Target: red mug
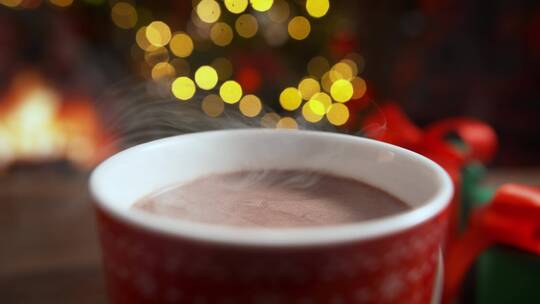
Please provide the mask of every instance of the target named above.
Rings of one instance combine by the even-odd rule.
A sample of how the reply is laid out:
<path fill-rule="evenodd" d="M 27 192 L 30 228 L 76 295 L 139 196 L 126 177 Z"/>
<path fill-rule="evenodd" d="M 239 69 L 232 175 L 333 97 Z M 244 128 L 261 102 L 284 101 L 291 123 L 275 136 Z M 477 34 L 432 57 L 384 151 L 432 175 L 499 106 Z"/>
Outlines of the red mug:
<path fill-rule="evenodd" d="M 432 161 L 418 154 L 396 146 L 368 139 L 331 133 L 303 131 L 253 129 L 204 132 L 167 138 L 140 145 L 116 154 L 97 167 L 91 177 L 90 186 L 95 202 L 106 280 L 111 303 L 273 303 L 439 303 L 442 289 L 443 262 L 442 257 L 449 205 L 453 190 L 451 180 L 442 168 Z M 360 180 L 393 194 L 411 206 L 411 211 L 351 224 L 302 228 L 244 228 L 192 222 L 162 217 L 130 208 L 138 199 L 158 189 L 206 175 L 249 169 L 306 169 L 327 172 Z"/>

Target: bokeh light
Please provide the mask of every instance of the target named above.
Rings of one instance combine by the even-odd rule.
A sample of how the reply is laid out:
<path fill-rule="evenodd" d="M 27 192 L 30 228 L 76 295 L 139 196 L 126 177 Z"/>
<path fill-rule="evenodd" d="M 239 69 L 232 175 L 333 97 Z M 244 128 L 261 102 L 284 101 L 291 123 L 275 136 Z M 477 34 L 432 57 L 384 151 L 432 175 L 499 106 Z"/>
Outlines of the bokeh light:
<path fill-rule="evenodd" d="M 308 77 L 308 78 L 303 79 L 300 83 L 299 82 L 298 89 L 304 100 L 308 100 L 316 93 L 320 92 L 320 86 L 317 80 Z"/>
<path fill-rule="evenodd" d="M 240 16 L 236 19 L 235 26 L 237 33 L 238 31 L 239 36 L 246 38 L 251 38 L 257 33 L 258 27 L 257 19 L 252 15 L 248 14 L 244 14 Z"/>
<path fill-rule="evenodd" d="M 268 12 L 268 17 L 274 22 L 278 23 L 282 23 L 288 20 L 290 12 L 289 4 L 285 1 L 283 0 L 276 0 L 273 5 L 271 9 Z"/>
<path fill-rule="evenodd" d="M 195 73 L 195 81 L 199 87 L 205 90 L 209 90 L 215 87 L 218 81 L 218 76 L 216 71 L 213 67 L 206 65 L 199 67 Z"/>
<path fill-rule="evenodd" d="M 327 118 L 330 123 L 337 126 L 340 126 L 346 123 L 349 118 L 349 112 L 348 107 L 341 103 L 335 103 L 330 106 L 326 115 Z"/>
<path fill-rule="evenodd" d="M 241 113 L 245 116 L 250 117 L 254 117 L 258 115 L 261 111 L 262 109 L 262 104 L 260 100 L 257 96 L 253 95 L 249 94 L 251 95 L 246 95 L 240 100 L 239 107 Z"/>
<path fill-rule="evenodd" d="M 311 59 L 308 63 L 307 68 L 309 75 L 314 76 L 320 78 L 325 72 L 329 70 L 330 67 L 327 59 L 321 56 L 316 56 Z"/>
<path fill-rule="evenodd" d="M 316 104 L 319 102 L 317 101 L 310 100 L 303 105 L 302 110 L 302 115 L 305 120 L 309 122 L 314 123 L 318 122 L 322 119 L 324 114 L 322 115 L 318 115 L 317 113 L 313 112 L 312 108 L 313 108 L 317 109 L 318 107 Z"/>
<path fill-rule="evenodd" d="M 22 2 L 24 0 L 1 0 L 0 3 L 1 4 L 8 7 L 15 7 L 19 6 Z"/>
<path fill-rule="evenodd" d="M 277 124 L 281 117 L 280 116 L 280 115 L 274 112 L 269 112 L 271 113 L 266 113 L 261 119 L 261 126 L 265 128 L 275 128 Z"/>
<path fill-rule="evenodd" d="M 210 37 L 211 39 L 214 43 L 215 44 L 219 46 L 226 46 L 231 43 L 231 42 L 233 38 L 233 32 L 230 26 L 225 23 L 221 22 L 218 22 L 213 25 L 210 31 Z"/>
<path fill-rule="evenodd" d="M 322 116 L 326 113 L 326 110 L 324 104 L 317 99 L 312 99 L 308 101 L 307 104 L 310 108 L 310 109 L 314 114 Z"/>
<path fill-rule="evenodd" d="M 191 14 L 191 23 L 199 30 L 209 29 L 209 26 L 213 23 L 207 23 L 201 20 L 199 16 L 196 11 L 197 10 L 192 10 Z"/>
<path fill-rule="evenodd" d="M 276 128 L 283 129 L 298 129 L 298 125 L 295 119 L 291 117 L 284 117 L 280 119 L 279 120 L 276 125 Z"/>
<path fill-rule="evenodd" d="M 297 109 L 300 105 L 302 101 L 302 96 L 298 89 L 297 89 L 293 87 L 288 87 L 282 91 L 279 97 L 279 101 L 283 109 L 290 111 L 293 111 Z"/>
<path fill-rule="evenodd" d="M 348 101 L 352 98 L 353 94 L 353 87 L 350 81 L 343 79 L 339 79 L 332 84 L 330 92 L 333 99 L 339 102 L 346 102 Z"/>
<path fill-rule="evenodd" d="M 329 0 L 307 0 L 306 3 L 306 9 L 309 15 L 315 18 L 319 18 L 324 16 L 328 11 L 330 6 Z"/>
<path fill-rule="evenodd" d="M 70 6 L 73 2 L 73 0 L 50 0 L 49 2 L 54 5 L 61 7 L 65 7 Z M 13 1 L 7 1 L 8 2 L 18 2 L 19 4 L 23 1 L 17 0 Z M 5 2 L 6 2 L 5 0 L 1 2 L 0 3 Z"/>
<path fill-rule="evenodd" d="M 173 66 L 170 63 L 166 62 L 161 62 L 159 63 L 158 63 L 153 67 L 151 71 L 151 75 L 152 79 L 156 80 L 171 79 L 176 75 L 175 70 Z"/>
<path fill-rule="evenodd" d="M 172 84 L 171 88 L 173 95 L 177 98 L 181 100 L 187 100 L 191 98 L 192 98 L 195 93 L 196 89 L 195 84 L 189 77 L 182 76 L 175 79 Z"/>
<path fill-rule="evenodd" d="M 296 16 L 289 21 L 288 28 L 288 32 L 290 36 L 294 39 L 298 40 L 302 40 L 304 39 L 309 35 L 311 28 L 309 21 L 304 17 L 302 16 Z"/>
<path fill-rule="evenodd" d="M 321 92 L 314 94 L 311 98 L 311 100 L 315 100 L 319 103 L 320 103 L 324 106 L 324 110 L 325 112 L 328 110 L 332 103 L 332 101 L 331 97 L 327 94 L 323 92 Z"/>
<path fill-rule="evenodd" d="M 154 50 L 157 48 L 151 44 L 148 40 L 146 36 L 146 27 L 144 26 L 140 28 L 139 28 L 137 32 L 136 33 L 136 42 L 139 47 L 143 50 L 148 51 Z"/>
<path fill-rule="evenodd" d="M 274 0 L 250 0 L 251 5 L 253 9 L 260 12 L 264 12 L 268 10 L 272 7 L 273 1 Z"/>
<path fill-rule="evenodd" d="M 219 93 L 224 102 L 231 104 L 233 104 L 239 101 L 242 96 L 243 92 L 241 87 L 239 83 L 233 80 L 228 80 L 222 84 L 220 88 Z"/>
<path fill-rule="evenodd" d="M 136 11 L 134 7 L 130 4 L 126 2 L 118 2 L 111 8 L 111 18 L 115 25 L 123 29 L 128 29 L 132 28 L 136 25 L 138 16 Z"/>
<path fill-rule="evenodd" d="M 347 64 L 349 67 L 353 76 L 356 76 L 358 73 L 358 66 L 354 60 L 346 58 L 346 59 L 341 60 L 340 62 Z"/>
<path fill-rule="evenodd" d="M 183 32 L 179 32 L 174 34 L 170 41 L 170 48 L 172 53 L 177 56 L 184 58 L 190 56 L 193 50 L 194 46 L 193 41 L 189 35 Z"/>
<path fill-rule="evenodd" d="M 232 76 L 233 68 L 232 63 L 227 59 L 223 57 L 218 57 L 212 61 L 211 66 L 217 71 L 219 80 L 224 81 L 228 79 Z"/>
<path fill-rule="evenodd" d="M 353 94 L 352 99 L 358 99 L 362 97 L 363 97 L 366 92 L 367 88 L 367 84 L 366 84 L 365 80 L 359 77 L 355 77 L 351 82 L 351 85 L 352 83 L 354 93 Z"/>
<path fill-rule="evenodd" d="M 225 0 L 224 2 L 225 6 L 230 12 L 235 14 L 239 14 L 245 11 L 248 5 L 248 0 Z"/>
<path fill-rule="evenodd" d="M 223 101 L 220 96 L 213 94 L 209 94 L 202 100 L 201 107 L 205 114 L 211 117 L 216 117 L 220 116 L 223 112 L 225 106 Z"/>
<path fill-rule="evenodd" d="M 221 14 L 221 9 L 219 3 L 213 0 L 201 0 L 196 7 L 196 11 L 199 18 L 204 22 L 208 23 L 212 23 L 216 22 L 219 18 Z"/>
<path fill-rule="evenodd" d="M 154 21 L 146 27 L 146 39 L 153 45 L 157 47 L 161 47 L 167 45 L 171 38 L 171 33 L 170 29 L 168 25 L 161 21 Z"/>
<path fill-rule="evenodd" d="M 333 83 L 330 77 L 330 71 L 324 73 L 321 78 L 321 85 L 324 91 L 329 92 L 330 92 L 332 84 Z"/>
<path fill-rule="evenodd" d="M 333 68 L 332 68 L 328 71 L 327 76 L 330 81 L 330 86 L 334 82 L 339 79 L 346 79 L 341 73 Z"/>
<path fill-rule="evenodd" d="M 352 79 L 356 75 L 351 67 L 351 66 L 344 62 L 337 62 L 332 68 L 330 72 L 330 78 L 333 82 L 339 79 L 344 79 L 348 80 Z"/>

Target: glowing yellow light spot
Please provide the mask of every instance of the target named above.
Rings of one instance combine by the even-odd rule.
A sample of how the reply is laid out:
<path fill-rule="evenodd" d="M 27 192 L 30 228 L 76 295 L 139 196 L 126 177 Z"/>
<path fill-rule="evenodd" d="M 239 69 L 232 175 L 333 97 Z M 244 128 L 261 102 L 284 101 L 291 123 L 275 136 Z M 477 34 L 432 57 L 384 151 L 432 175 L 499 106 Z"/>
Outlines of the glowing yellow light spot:
<path fill-rule="evenodd" d="M 329 70 L 329 65 L 328 60 L 321 56 L 316 56 L 311 59 L 308 63 L 307 68 L 308 73 L 313 76 L 318 77 L 320 78 L 325 72 Z"/>
<path fill-rule="evenodd" d="M 328 72 L 328 77 L 331 83 L 332 83 L 338 80 L 339 79 L 346 79 L 341 73 L 336 70 L 332 68 Z"/>
<path fill-rule="evenodd" d="M 257 11 L 262 12 L 269 10 L 272 6 L 273 2 L 273 0 L 250 0 L 251 5 L 253 9 Z"/>
<path fill-rule="evenodd" d="M 139 29 L 136 34 L 136 42 L 139 47 L 143 50 L 148 51 L 154 50 L 157 48 L 151 44 L 148 40 L 146 36 L 146 27 L 142 26 L 144 27 L 139 28 Z"/>
<path fill-rule="evenodd" d="M 73 0 L 50 0 L 50 3 L 57 6 L 62 7 L 66 7 L 72 4 L 73 2 Z M 23 1 L 18 1 L 19 3 Z M 10 2 L 9 0 L 8 2 Z M 13 2 L 12 0 L 11 2 Z M 15 2 L 17 2 L 16 0 Z"/>
<path fill-rule="evenodd" d="M 266 113 L 261 119 L 261 126 L 267 128 L 275 128 L 277 124 L 280 119 L 280 117 L 277 113 L 271 112 L 270 113 Z"/>
<path fill-rule="evenodd" d="M 254 117 L 258 115 L 261 111 L 262 107 L 262 104 L 260 100 L 257 96 L 253 95 L 246 95 L 240 100 L 239 107 L 241 113 L 245 116 L 250 117 Z"/>
<path fill-rule="evenodd" d="M 319 103 L 321 103 L 324 107 L 324 111 L 326 112 L 331 105 L 332 104 L 332 100 L 330 96 L 327 94 L 323 92 L 318 93 L 314 94 L 311 100 L 315 100 Z"/>
<path fill-rule="evenodd" d="M 353 77 L 357 75 L 358 73 L 358 66 L 355 61 L 354 61 L 351 59 L 344 59 L 340 62 L 347 64 L 349 67 L 351 71 Z"/>
<path fill-rule="evenodd" d="M 323 103 L 316 99 L 312 99 L 307 102 L 307 103 L 313 113 L 319 116 L 325 116 L 323 115 L 327 112 Z"/>
<path fill-rule="evenodd" d="M 289 17 L 290 11 L 289 4 L 286 2 L 282 0 L 276 0 L 273 5 L 271 9 L 268 12 L 268 16 L 273 22 L 282 23 L 286 21 Z"/>
<path fill-rule="evenodd" d="M 115 24 L 117 26 L 124 29 L 128 29 L 132 28 L 136 25 L 137 21 L 137 13 L 135 9 L 131 4 L 124 2 L 118 2 L 111 8 L 111 18 Z"/>
<path fill-rule="evenodd" d="M 183 76 L 175 79 L 172 84 L 172 92 L 175 97 L 181 100 L 187 100 L 194 96 L 196 90 L 195 83 L 190 78 Z"/>
<path fill-rule="evenodd" d="M 330 92 L 332 84 L 332 81 L 330 77 L 330 72 L 327 72 L 323 74 L 321 78 L 321 85 L 324 91 L 329 92 Z"/>
<path fill-rule="evenodd" d="M 1 2 L 0 0 L 0 4 L 2 4 L 8 7 L 15 7 L 21 4 L 23 0 L 2 0 Z"/>
<path fill-rule="evenodd" d="M 186 60 L 178 58 L 177 58 L 170 60 L 171 65 L 175 68 L 176 74 L 178 76 L 186 76 L 190 74 L 190 65 Z"/>
<path fill-rule="evenodd" d="M 205 113 L 207 115 L 211 117 L 217 117 L 223 113 L 224 109 L 225 106 L 223 101 L 219 96 L 214 94 L 210 94 L 203 99 L 201 105 L 202 109 Z"/>
<path fill-rule="evenodd" d="M 169 60 L 169 54 L 167 49 L 163 47 L 159 47 L 149 51 L 145 52 L 144 57 L 145 61 L 150 65 L 154 65 L 160 62 L 164 62 Z"/>
<path fill-rule="evenodd" d="M 175 75 L 175 70 L 173 66 L 167 62 L 160 62 L 155 65 L 152 69 L 151 74 L 152 79 L 157 80 L 168 79 L 172 79 Z"/>
<path fill-rule="evenodd" d="M 231 42 L 233 38 L 233 32 L 230 26 L 225 23 L 221 22 L 218 22 L 213 25 L 210 31 L 210 37 L 213 42 L 217 45 L 220 46 L 225 46 L 231 43 Z"/>
<path fill-rule="evenodd" d="M 338 79 L 345 79 L 349 80 L 353 78 L 355 75 L 352 69 L 347 63 L 343 62 L 339 62 L 333 66 L 331 70 L 330 77 L 332 81 L 336 81 Z"/>
<path fill-rule="evenodd" d="M 349 118 L 349 112 L 348 107 L 343 104 L 339 103 L 335 103 L 330 106 L 326 115 L 326 116 L 329 122 L 334 125 L 339 126 L 345 124 Z"/>
<path fill-rule="evenodd" d="M 238 14 L 242 13 L 246 9 L 248 5 L 248 1 L 246 0 L 225 0 L 224 3 L 226 8 L 232 13 Z"/>
<path fill-rule="evenodd" d="M 279 97 L 279 100 L 281 105 L 285 110 L 292 111 L 297 109 L 300 105 L 302 101 L 302 96 L 300 92 L 296 88 L 292 87 L 288 87 L 282 91 Z"/>
<path fill-rule="evenodd" d="M 306 3 L 306 9 L 309 15 L 315 18 L 319 18 L 324 16 L 328 11 L 330 6 L 329 0 L 307 0 Z"/>
<path fill-rule="evenodd" d="M 309 35 L 311 28 L 309 21 L 304 17 L 300 16 L 296 16 L 289 21 L 288 28 L 288 32 L 290 36 L 294 39 L 298 40 L 302 40 L 304 39 Z"/>
<path fill-rule="evenodd" d="M 316 93 L 320 92 L 320 87 L 319 82 L 312 78 L 305 78 L 299 83 L 298 88 L 304 100 L 308 100 Z"/>
<path fill-rule="evenodd" d="M 303 105 L 302 110 L 302 115 L 305 120 L 312 123 L 315 123 L 321 120 L 323 116 L 324 115 L 319 115 L 312 110 L 313 106 L 311 106 L 312 100 L 310 100 Z M 316 105 L 315 108 L 317 108 Z"/>
<path fill-rule="evenodd" d="M 191 55 L 194 46 L 191 37 L 187 34 L 183 32 L 179 32 L 179 33 L 174 34 L 170 41 L 170 48 L 173 54 L 179 57 L 185 58 Z"/>
<path fill-rule="evenodd" d="M 339 79 L 332 84 L 330 92 L 333 99 L 339 102 L 346 102 L 348 101 L 352 98 L 353 94 L 353 87 L 351 83 L 347 80 L 343 79 Z"/>
<path fill-rule="evenodd" d="M 239 83 L 235 81 L 231 80 L 228 80 L 221 85 L 219 92 L 221 97 L 226 103 L 233 104 L 239 101 L 242 96 L 243 92 L 241 87 Z"/>
<path fill-rule="evenodd" d="M 276 128 L 283 129 L 298 129 L 298 125 L 295 119 L 290 117 L 283 117 L 277 122 L 276 127 Z"/>
<path fill-rule="evenodd" d="M 196 11 L 199 18 L 204 22 L 208 23 L 212 23 L 216 22 L 219 18 L 221 14 L 221 9 L 219 3 L 213 0 L 203 0 L 199 2 L 199 3 L 196 7 Z"/>
<path fill-rule="evenodd" d="M 218 81 L 218 77 L 217 73 L 213 67 L 206 65 L 199 67 L 195 73 L 195 81 L 199 87 L 205 90 L 209 90 L 213 88 L 214 88 Z"/>
<path fill-rule="evenodd" d="M 171 33 L 170 29 L 168 25 L 161 21 L 155 21 L 151 23 L 146 27 L 146 37 L 149 42 L 153 45 L 159 47 L 164 46 L 170 41 L 171 37 Z"/>
<path fill-rule="evenodd" d="M 367 88 L 367 84 L 366 84 L 365 80 L 359 77 L 356 77 L 351 81 L 354 91 L 352 98 L 354 99 L 358 99 L 362 97 L 363 97 L 366 92 Z"/>
<path fill-rule="evenodd" d="M 235 23 L 235 26 L 236 30 L 240 36 L 246 38 L 251 38 L 257 33 L 258 27 L 257 19 L 253 16 L 249 14 L 244 14 L 240 16 L 239 16 Z"/>
<path fill-rule="evenodd" d="M 224 81 L 230 78 L 232 74 L 233 68 L 232 64 L 231 63 L 228 59 L 221 57 L 217 57 L 219 58 L 214 59 L 212 63 L 211 64 L 213 68 L 217 71 L 219 80 Z"/>
<path fill-rule="evenodd" d="M 195 9 L 191 11 L 191 22 L 195 25 L 198 30 L 208 29 L 211 24 L 212 23 L 207 23 L 203 21 L 199 18 L 199 16 L 196 11 L 196 9 Z M 196 6 L 197 5 L 193 6 L 196 7 Z"/>

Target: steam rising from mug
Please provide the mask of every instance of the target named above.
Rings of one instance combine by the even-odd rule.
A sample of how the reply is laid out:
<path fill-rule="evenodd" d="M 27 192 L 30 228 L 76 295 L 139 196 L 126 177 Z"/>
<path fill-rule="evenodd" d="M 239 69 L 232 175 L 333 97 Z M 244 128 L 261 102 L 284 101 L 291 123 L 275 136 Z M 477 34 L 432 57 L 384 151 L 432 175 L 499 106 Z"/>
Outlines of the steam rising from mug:
<path fill-rule="evenodd" d="M 165 137 L 203 131 L 242 128 L 261 128 L 260 119 L 264 114 L 276 112 L 263 103 L 263 107 L 260 114 L 253 118 L 243 116 L 238 110 L 238 104 L 230 105 L 226 103 L 223 113 L 217 117 L 210 117 L 201 110 L 201 102 L 204 96 L 213 92 L 198 93 L 189 101 L 179 101 L 170 94 L 169 87 L 162 84 L 151 82 L 135 82 L 131 80 L 125 80 L 110 88 L 99 100 L 98 107 L 104 115 L 105 127 L 115 133 L 114 143 L 122 148 Z M 305 121 L 300 115 L 292 113 L 298 124 L 298 128 L 304 130 L 314 130 L 336 132 L 336 128 L 328 123 L 324 119 L 315 124 Z M 370 125 L 355 133 L 355 135 L 362 136 L 382 132 L 386 129 L 386 118 L 382 115 L 380 124 Z M 372 104 L 376 111 L 381 114 L 376 104 Z"/>
<path fill-rule="evenodd" d="M 126 80 L 117 84 L 105 93 L 98 103 L 99 111 L 104 114 L 105 127 L 113 132 L 114 136 L 110 144 L 118 149 L 122 149 L 142 143 L 166 137 L 177 135 L 204 131 L 243 128 L 262 128 L 260 118 L 265 114 L 274 112 L 271 108 L 264 104 L 260 114 L 253 118 L 243 116 L 238 109 L 238 104 L 231 105 L 226 104 L 223 113 L 217 117 L 210 117 L 201 110 L 202 98 L 212 91 L 197 94 L 189 101 L 180 101 L 172 96 L 167 85 L 152 82 L 136 83 L 131 80 Z M 335 128 L 324 120 L 315 124 L 306 121 L 298 114 L 295 118 L 299 129 L 337 132 Z M 306 173 L 305 176 L 295 176 L 281 181 L 297 187 L 306 187 L 316 182 L 310 174 Z M 249 175 L 244 186 L 268 178 L 262 171 L 257 171 L 257 176 Z M 362 136 L 366 132 L 382 132 L 386 127 L 384 120 L 381 125 L 367 127 L 370 129 L 362 130 L 356 134 Z M 306 157 L 339 157 L 339 146 L 335 150 L 336 155 L 306 155 Z M 274 125 L 280 117 L 276 116 Z"/>

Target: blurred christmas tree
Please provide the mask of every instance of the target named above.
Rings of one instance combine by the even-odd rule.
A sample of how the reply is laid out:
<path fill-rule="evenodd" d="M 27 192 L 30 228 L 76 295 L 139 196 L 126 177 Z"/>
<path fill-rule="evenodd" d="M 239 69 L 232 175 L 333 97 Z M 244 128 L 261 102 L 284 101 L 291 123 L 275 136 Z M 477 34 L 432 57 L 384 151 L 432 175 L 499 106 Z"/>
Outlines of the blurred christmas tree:
<path fill-rule="evenodd" d="M 142 75 L 169 86 L 173 95 L 181 101 L 191 101 L 199 90 L 202 109 L 208 116 L 219 116 L 225 108 L 234 105 L 244 116 L 260 119 L 262 125 L 268 127 L 297 128 L 299 118 L 302 123 L 318 123 L 326 120 L 337 127 L 356 122 L 352 114 L 365 104 L 368 97 L 366 81 L 358 75 L 363 71 L 364 58 L 354 51 L 356 47 L 355 39 L 343 28 L 340 16 L 332 13 L 329 0 L 286 1 L 282 0 L 228 0 L 221 2 L 210 0 L 194 0 L 191 4 L 183 2 L 172 6 L 169 15 L 157 20 L 149 16 L 149 9 L 124 2 L 116 2 L 111 9 L 111 19 L 121 29 L 134 29 L 136 44 L 131 51 Z M 182 20 L 181 15 L 190 12 L 185 25 L 177 25 L 175 20 Z M 276 111 L 263 111 L 266 105 Z"/>

